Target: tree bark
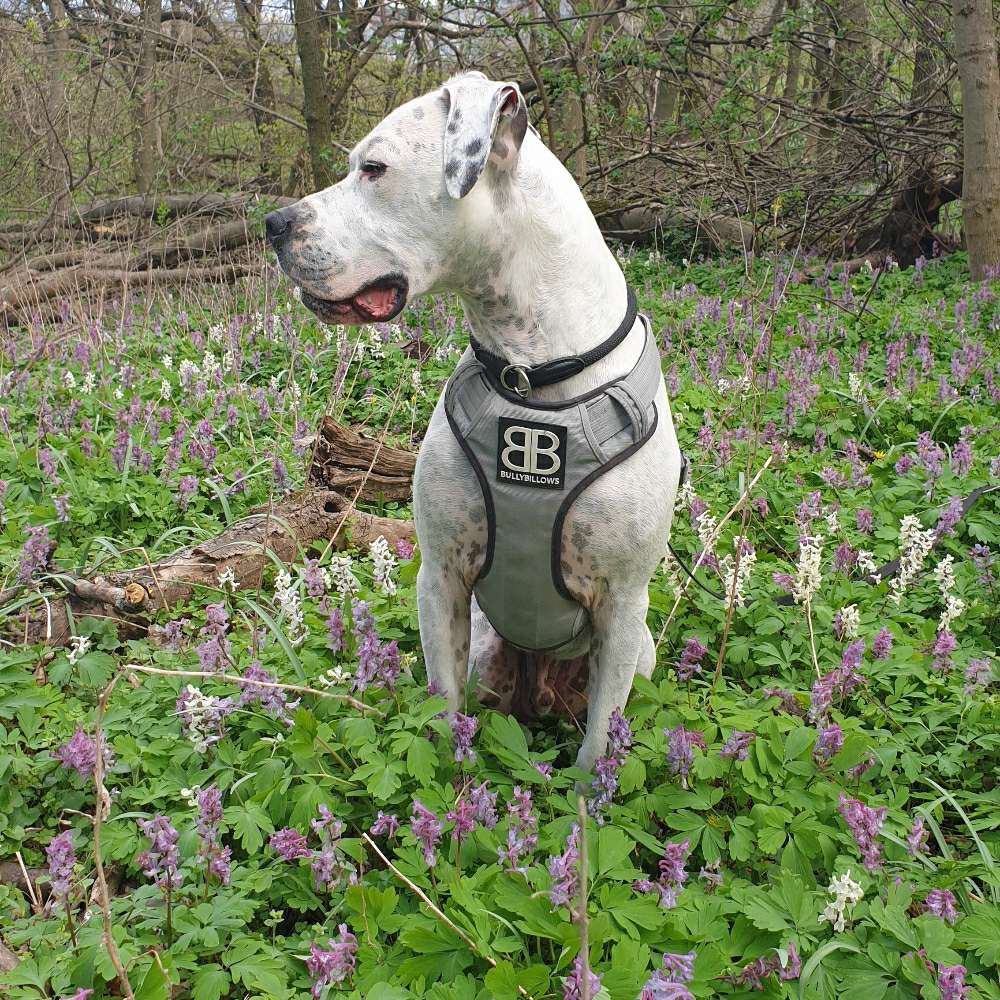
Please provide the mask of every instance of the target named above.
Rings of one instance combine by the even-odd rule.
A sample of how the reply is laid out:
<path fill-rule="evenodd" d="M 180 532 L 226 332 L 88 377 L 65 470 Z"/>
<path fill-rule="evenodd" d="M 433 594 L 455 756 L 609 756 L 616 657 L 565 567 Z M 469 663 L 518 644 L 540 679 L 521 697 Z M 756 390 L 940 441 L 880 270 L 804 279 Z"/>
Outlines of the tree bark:
<path fill-rule="evenodd" d="M 64 216 L 69 203 L 71 179 L 67 145 L 67 131 L 68 115 L 65 80 L 68 69 L 69 47 L 69 32 L 67 12 L 62 0 L 49 0 L 48 5 L 50 20 L 48 35 L 48 98 L 46 104 L 47 126 L 47 166 L 50 173 L 48 188 L 51 192 L 50 215 L 53 221 Z"/>
<path fill-rule="evenodd" d="M 301 66 L 303 89 L 303 110 L 307 131 L 313 187 L 318 190 L 332 184 L 333 174 L 328 156 L 331 133 L 331 119 L 324 64 L 324 35 L 321 29 L 320 14 L 316 0 L 293 0 L 296 44 Z"/>
<path fill-rule="evenodd" d="M 954 0 L 955 47 L 962 92 L 964 148 L 963 222 L 972 276 L 976 281 L 986 278 L 1000 266 L 1000 70 L 997 53 L 997 36 L 992 14 L 992 0 Z"/>
<path fill-rule="evenodd" d="M 135 178 L 137 191 L 143 195 L 149 194 L 154 188 L 158 166 L 161 160 L 160 128 L 157 118 L 156 83 L 156 56 L 162 17 L 161 0 L 142 0 L 142 29 L 136 81 L 137 123 L 138 130 L 135 163 Z"/>

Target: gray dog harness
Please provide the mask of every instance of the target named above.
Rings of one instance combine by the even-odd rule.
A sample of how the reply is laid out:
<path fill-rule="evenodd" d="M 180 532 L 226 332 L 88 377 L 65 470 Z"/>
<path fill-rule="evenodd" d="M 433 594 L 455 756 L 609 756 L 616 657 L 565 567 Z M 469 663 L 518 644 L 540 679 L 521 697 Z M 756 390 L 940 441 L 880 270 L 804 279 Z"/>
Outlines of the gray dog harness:
<path fill-rule="evenodd" d="M 659 352 L 647 317 L 639 316 L 646 336 L 642 353 L 634 368 L 627 375 L 576 398 L 557 402 L 533 402 L 526 399 L 535 369 L 502 369 L 474 354 L 463 359 L 445 387 L 445 410 L 452 431 L 472 465 L 482 490 L 489 527 L 485 560 L 474 589 L 478 604 L 495 630 L 516 647 L 529 651 L 554 651 L 574 640 L 588 625 L 588 612 L 572 597 L 565 584 L 561 554 L 563 527 L 567 514 L 580 494 L 603 474 L 638 451 L 654 433 L 658 417 L 654 401 L 662 379 Z M 619 344 L 635 323 L 634 299 L 630 291 L 628 324 Z M 570 367 L 574 358 L 549 363 Z M 562 380 L 554 377 L 539 384 Z"/>

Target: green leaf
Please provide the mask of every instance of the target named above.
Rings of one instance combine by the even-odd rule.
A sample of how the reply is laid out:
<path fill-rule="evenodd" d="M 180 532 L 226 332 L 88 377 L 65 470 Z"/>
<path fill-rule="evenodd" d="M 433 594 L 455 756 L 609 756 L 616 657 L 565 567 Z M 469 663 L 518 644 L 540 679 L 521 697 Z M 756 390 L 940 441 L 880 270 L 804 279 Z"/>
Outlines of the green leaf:
<path fill-rule="evenodd" d="M 960 921 L 956 928 L 956 942 L 960 947 L 972 949 L 980 960 L 987 966 L 1000 966 L 1000 909 L 994 906 L 983 906 Z"/>
<path fill-rule="evenodd" d="M 409 774 L 423 784 L 428 785 L 432 783 L 436 772 L 437 756 L 433 746 L 429 740 L 423 737 L 417 737 L 411 742 L 406 755 L 406 767 Z"/>
<path fill-rule="evenodd" d="M 193 988 L 192 992 L 193 1000 L 219 1000 L 228 990 L 232 983 L 231 979 L 227 972 L 215 964 L 200 966 L 193 974 L 192 978 Z"/>
<path fill-rule="evenodd" d="M 856 945 L 843 939 L 829 941 L 814 952 L 809 958 L 803 967 L 799 982 L 798 1000 L 806 1000 L 806 988 L 826 956 L 834 952 L 842 950 L 857 953 L 862 950 Z"/>
<path fill-rule="evenodd" d="M 628 859 L 635 847 L 635 842 L 630 838 L 619 828 L 610 826 L 604 826 L 599 829 L 597 850 L 598 874 L 606 876 L 625 866 Z M 624 877 L 630 877 L 633 865 L 628 864 L 626 873 Z"/>
<path fill-rule="evenodd" d="M 169 980 L 164 967 L 158 955 L 154 955 L 153 960 L 142 981 L 135 991 L 135 1000 L 169 1000 L 170 993 Z"/>

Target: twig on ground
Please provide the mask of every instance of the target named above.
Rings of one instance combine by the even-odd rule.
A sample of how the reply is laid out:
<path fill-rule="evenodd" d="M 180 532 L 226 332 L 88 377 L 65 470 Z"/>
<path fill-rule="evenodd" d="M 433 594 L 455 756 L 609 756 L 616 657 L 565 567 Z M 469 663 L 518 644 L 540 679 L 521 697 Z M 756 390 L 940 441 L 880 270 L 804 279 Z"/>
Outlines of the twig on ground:
<path fill-rule="evenodd" d="M 130 663 L 124 666 L 123 670 L 169 677 L 186 677 L 216 680 L 271 689 L 277 689 L 316 696 L 327 699 L 341 701 L 360 711 L 372 713 L 381 717 L 385 714 L 378 709 L 348 695 L 323 690 L 301 685 L 265 681 L 250 679 L 233 674 L 178 669 L 172 670 L 149 667 L 144 665 Z"/>

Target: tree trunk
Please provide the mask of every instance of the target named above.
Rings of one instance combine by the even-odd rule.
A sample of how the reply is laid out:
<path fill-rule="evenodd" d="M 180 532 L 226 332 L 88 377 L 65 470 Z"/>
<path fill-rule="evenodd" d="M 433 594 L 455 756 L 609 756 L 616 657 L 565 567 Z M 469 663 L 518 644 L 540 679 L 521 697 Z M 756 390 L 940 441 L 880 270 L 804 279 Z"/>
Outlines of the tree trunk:
<path fill-rule="evenodd" d="M 320 14 L 316 0 L 293 0 L 296 44 L 301 66 L 303 90 L 303 109 L 307 132 L 313 185 L 315 189 L 325 188 L 333 182 L 333 172 L 327 155 L 331 136 L 331 120 L 324 65 L 324 37 L 321 29 Z"/>
<path fill-rule="evenodd" d="M 992 14 L 992 0 L 954 0 L 955 51 L 962 91 L 964 147 L 963 221 L 972 277 L 980 281 L 1000 266 L 1000 70 L 997 53 L 997 36 Z"/>
<path fill-rule="evenodd" d="M 68 67 L 69 43 L 68 17 L 62 0 L 49 0 L 50 25 L 48 35 L 48 97 L 46 110 L 48 119 L 47 144 L 47 165 L 50 171 L 48 189 L 52 191 L 50 207 L 53 221 L 64 216 L 69 205 L 70 185 L 70 174 L 66 133 L 68 118 L 65 79 Z"/>
<path fill-rule="evenodd" d="M 137 121 L 138 132 L 135 162 L 135 179 L 138 192 L 145 195 L 153 191 L 158 167 L 161 160 L 159 123 L 157 117 L 156 84 L 156 58 L 158 39 L 161 28 L 161 0 L 142 0 L 142 30 L 136 81 Z"/>

